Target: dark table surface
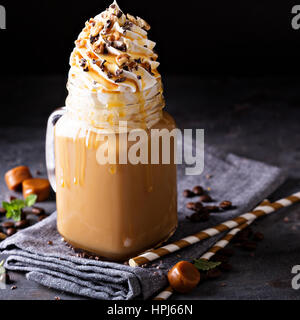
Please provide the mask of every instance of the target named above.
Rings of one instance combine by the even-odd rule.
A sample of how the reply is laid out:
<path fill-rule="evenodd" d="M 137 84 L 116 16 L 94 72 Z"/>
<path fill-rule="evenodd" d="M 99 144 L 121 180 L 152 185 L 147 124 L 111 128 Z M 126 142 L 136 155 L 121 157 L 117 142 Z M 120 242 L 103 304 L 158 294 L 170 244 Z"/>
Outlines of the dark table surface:
<path fill-rule="evenodd" d="M 270 199 L 278 199 L 300 188 L 300 82 L 297 78 L 279 77 L 241 78 L 223 77 L 198 78 L 194 77 L 167 77 L 165 81 L 168 111 L 173 115 L 181 128 L 198 128 L 205 129 L 205 138 L 206 144 L 214 145 L 226 152 L 231 152 L 285 168 L 289 177 L 287 181 Z M 264 233 L 266 239 L 258 247 L 254 254 L 236 249 L 236 253 L 231 260 L 234 270 L 213 281 L 205 282 L 189 295 L 174 295 L 172 299 L 299 299 L 300 293 L 292 288 L 291 283 L 293 276 L 291 272 L 293 266 L 300 263 L 300 205 L 296 205 L 279 213 L 259 221 L 254 229 Z M 65 78 L 60 76 L 15 78 L 0 79 L 1 87 L 1 110 L 6 114 L 0 118 L 0 176 L 2 177 L 7 170 L 18 165 L 28 165 L 34 174 L 38 170 L 45 177 L 44 145 L 46 121 L 52 110 L 63 105 L 65 96 Z M 11 290 L 9 285 L 6 290 L 0 290 L 0 299 L 53 299 L 57 295 L 62 299 L 83 299 L 80 297 L 74 296 L 43 287 L 33 282 L 27 281 L 24 275 L 19 273 L 9 273 L 17 289 Z M 5 200 L 14 193 L 9 192 L 1 178 L 0 187 L 1 200 Z M 54 199 L 43 204 L 48 213 L 55 211 L 55 203 Z"/>

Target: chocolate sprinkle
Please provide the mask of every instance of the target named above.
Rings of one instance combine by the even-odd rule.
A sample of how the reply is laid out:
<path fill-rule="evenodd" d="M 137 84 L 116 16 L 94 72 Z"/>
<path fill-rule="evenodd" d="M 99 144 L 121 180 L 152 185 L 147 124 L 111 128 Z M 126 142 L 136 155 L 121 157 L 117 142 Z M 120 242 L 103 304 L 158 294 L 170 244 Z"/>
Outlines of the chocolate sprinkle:
<path fill-rule="evenodd" d="M 80 63 L 81 68 L 82 67 L 85 67 L 87 62 L 87 60 L 83 58 L 82 58 L 79 63 Z"/>
<path fill-rule="evenodd" d="M 119 78 L 115 80 L 115 83 L 120 83 L 126 81 L 126 77 L 121 77 L 123 78 Z"/>
<path fill-rule="evenodd" d="M 90 43 L 92 44 L 99 40 L 99 35 L 95 36 L 90 36 Z"/>
<path fill-rule="evenodd" d="M 104 60 L 103 61 L 100 66 L 100 68 L 103 72 L 105 69 L 105 63 L 108 61 Z"/>
<path fill-rule="evenodd" d="M 116 46 L 116 49 L 121 50 L 119 51 L 126 52 L 127 51 L 127 47 L 125 43 L 122 44 L 118 46 Z"/>
<path fill-rule="evenodd" d="M 116 76 L 121 76 L 119 75 L 123 74 L 123 70 L 119 69 L 116 71 Z"/>

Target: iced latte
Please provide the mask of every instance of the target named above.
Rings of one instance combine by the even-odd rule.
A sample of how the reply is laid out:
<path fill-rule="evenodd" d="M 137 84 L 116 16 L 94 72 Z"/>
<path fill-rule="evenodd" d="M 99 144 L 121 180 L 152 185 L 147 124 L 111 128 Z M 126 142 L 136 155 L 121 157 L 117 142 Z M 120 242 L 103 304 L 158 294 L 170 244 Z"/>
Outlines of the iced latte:
<path fill-rule="evenodd" d="M 157 55 L 154 51 L 155 43 L 149 40 L 147 35 L 150 27 L 143 19 L 124 14 L 115 2 L 105 11 L 87 22 L 77 41 L 70 60 L 71 67 L 69 75 L 68 88 L 69 93 L 63 115 L 54 126 L 58 232 L 73 246 L 115 261 L 122 261 L 164 242 L 177 228 L 177 203 L 176 166 L 174 162 L 174 140 L 172 140 L 170 150 L 170 163 L 151 163 L 151 153 L 156 151 L 151 149 L 152 129 L 172 131 L 175 127 L 174 119 L 163 110 L 165 106 L 162 87 L 161 77 L 158 71 Z M 143 144 L 147 144 L 147 162 L 132 163 L 124 161 L 135 142 L 129 139 L 130 133 L 142 131 L 146 134 Z M 101 149 L 106 154 L 114 154 L 116 161 L 104 163 L 100 158 Z M 115 144 L 108 143 L 110 135 L 115 136 Z M 141 151 L 137 150 L 137 158 Z"/>

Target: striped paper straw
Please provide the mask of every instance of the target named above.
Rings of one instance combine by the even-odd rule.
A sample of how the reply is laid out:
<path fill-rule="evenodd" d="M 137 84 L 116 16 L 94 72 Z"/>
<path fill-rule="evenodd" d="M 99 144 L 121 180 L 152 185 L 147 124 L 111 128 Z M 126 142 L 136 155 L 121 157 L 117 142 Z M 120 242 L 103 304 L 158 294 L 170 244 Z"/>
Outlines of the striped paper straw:
<path fill-rule="evenodd" d="M 254 220 L 251 220 L 246 223 L 241 225 L 227 233 L 227 234 L 203 255 L 199 258 L 201 259 L 210 260 L 216 253 L 222 249 L 224 249 L 237 234 L 241 231 L 246 228 L 254 222 Z M 173 287 L 169 286 L 165 289 L 152 300 L 163 301 L 168 300 L 172 295 L 174 292 Z M 264 200 L 260 205 L 261 206 L 266 206 L 271 204 L 268 200 Z"/>
<path fill-rule="evenodd" d="M 275 202 L 270 204 L 266 206 L 261 206 L 257 207 L 253 212 L 247 213 L 208 229 L 206 229 L 198 233 L 162 247 L 160 248 L 151 250 L 143 254 L 129 260 L 129 265 L 132 267 L 138 267 L 161 258 L 167 255 L 178 251 L 184 248 L 192 245 L 201 241 L 212 237 L 223 232 L 237 227 L 238 226 L 263 216 L 265 216 L 282 208 L 287 207 L 295 203 L 300 202 L 300 192 L 299 192 Z"/>

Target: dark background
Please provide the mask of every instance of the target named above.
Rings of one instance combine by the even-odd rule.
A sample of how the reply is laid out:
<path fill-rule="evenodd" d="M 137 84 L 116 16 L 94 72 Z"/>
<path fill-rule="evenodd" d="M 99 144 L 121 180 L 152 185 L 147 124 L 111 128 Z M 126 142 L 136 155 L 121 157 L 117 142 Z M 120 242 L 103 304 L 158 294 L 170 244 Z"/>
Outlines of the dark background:
<path fill-rule="evenodd" d="M 284 0 L 279 1 L 261 0 L 168 1 L 164 0 L 140 1 L 118 0 L 122 10 L 145 18 L 152 26 L 149 38 L 157 41 L 168 111 L 172 114 L 180 128 L 205 128 L 205 144 L 215 146 L 218 150 L 258 160 L 285 169 L 289 178 L 271 199 L 278 199 L 300 189 L 300 132 L 299 128 L 300 110 L 300 30 L 296 31 L 291 28 L 291 8 L 300 2 Z M 30 1 L 0 0 L 7 10 L 7 30 L 0 30 L 0 177 L 8 170 L 18 165 L 28 165 L 33 172 L 39 171 L 46 177 L 44 150 L 47 118 L 53 110 L 64 105 L 69 58 L 74 42 L 87 19 L 96 15 L 109 5 L 109 1 Z M 281 213 L 265 219 L 258 227 L 265 235 L 265 239 L 253 258 L 249 252 L 238 252 L 233 259 L 234 270 L 216 282 L 208 282 L 206 287 L 201 286 L 190 295 L 178 298 L 209 299 L 292 299 L 299 300 L 299 292 L 291 289 L 291 267 L 299 264 L 300 205 L 284 211 L 290 215 L 286 221 Z M 65 299 L 74 297 L 39 286 L 35 283 L 27 281 L 22 274 L 12 274 L 18 290 L 0 290 L 0 299 L 51 299 L 58 295 Z M 10 193 L 0 178 L 0 201 L 8 198 Z M 55 207 L 55 201 L 43 204 L 47 213 L 52 213 Z M 204 177 L 199 177 L 199 185 L 203 182 Z"/>
<path fill-rule="evenodd" d="M 143 17 L 151 24 L 152 28 L 149 38 L 157 42 L 157 50 L 160 55 L 161 72 L 169 74 L 248 74 L 295 74 L 299 71 L 300 41 L 300 31 L 293 30 L 291 26 L 292 15 L 291 10 L 298 1 L 282 0 L 278 1 L 266 0 L 245 0 L 185 1 L 153 0 L 149 1 L 137 0 L 119 0 L 119 5 L 124 12 Z M 1 52 L 1 74 L 51 74 L 55 73 L 66 74 L 68 70 L 68 59 L 74 43 L 86 20 L 103 11 L 112 1 L 108 0 L 86 1 L 62 0 L 26 1 L 2 0 L 0 3 L 7 8 L 7 31 L 0 30 Z"/>
<path fill-rule="evenodd" d="M 282 95 L 297 105 L 300 98 L 297 90 L 293 90 L 292 97 L 282 93 L 288 88 L 298 89 L 298 75 L 300 71 L 300 31 L 292 30 L 291 21 L 293 17 L 292 8 L 297 2 L 286 0 L 277 1 L 267 0 L 249 0 L 181 1 L 159 0 L 146 1 L 140 0 L 118 0 L 119 5 L 124 12 L 143 17 L 152 25 L 149 38 L 157 42 L 157 48 L 169 111 L 172 101 L 179 101 L 181 96 L 185 106 L 172 105 L 173 109 L 206 108 L 205 102 L 212 96 L 223 97 L 225 92 L 230 92 L 231 106 L 223 102 L 213 106 L 217 110 L 228 111 L 241 101 L 248 100 L 248 94 L 265 98 L 272 91 L 272 98 L 278 100 L 273 93 Z M 5 6 L 7 14 L 7 30 L 0 30 L 0 104 L 1 110 L 0 125 L 5 126 L 19 125 L 44 127 L 50 113 L 55 109 L 64 105 L 66 96 L 66 85 L 69 66 L 69 56 L 74 47 L 74 43 L 87 20 L 101 12 L 111 4 L 112 0 L 82 1 L 59 0 L 30 1 L 0 0 L 0 4 Z M 243 91 L 226 86 L 233 79 L 235 84 L 240 80 L 250 85 L 244 85 L 249 92 L 246 97 L 237 96 Z M 251 85 L 247 79 L 265 79 L 259 88 L 249 90 Z"/>

